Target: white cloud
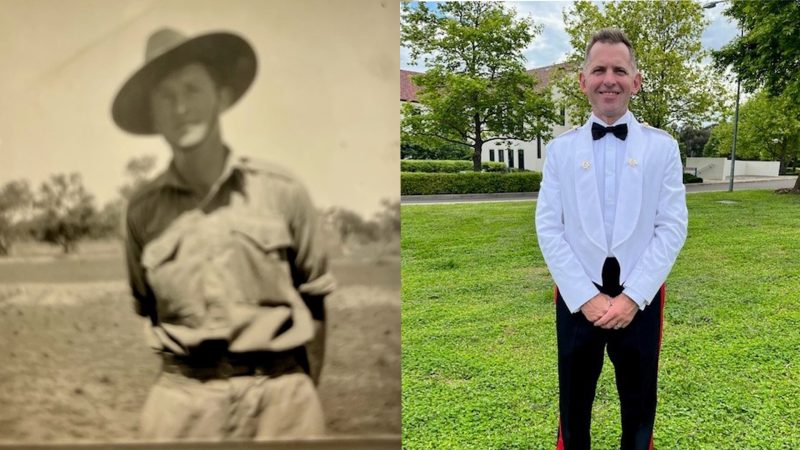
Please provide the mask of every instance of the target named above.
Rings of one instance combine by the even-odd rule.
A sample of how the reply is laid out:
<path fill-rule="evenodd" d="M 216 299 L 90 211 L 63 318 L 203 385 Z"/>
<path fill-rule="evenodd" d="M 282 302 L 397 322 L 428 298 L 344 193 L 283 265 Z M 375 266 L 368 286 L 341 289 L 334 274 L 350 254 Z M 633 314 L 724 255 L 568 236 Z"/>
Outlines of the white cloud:
<path fill-rule="evenodd" d="M 569 40 L 569 36 L 566 32 L 563 17 L 563 10 L 571 5 L 572 1 L 519 1 L 509 3 L 516 11 L 518 17 L 532 18 L 535 24 L 542 25 L 542 32 L 524 49 L 523 53 L 527 60 L 526 68 L 530 69 L 563 62 L 572 50 Z M 719 49 L 738 34 L 735 21 L 723 15 L 724 5 L 715 8 L 704 10 L 710 24 L 703 33 L 701 40 L 703 47 L 707 49 Z M 408 63 L 408 49 L 401 47 L 400 52 L 401 69 L 425 71 L 424 66 L 420 64 L 413 66 Z M 602 2 L 598 5 L 603 8 Z"/>

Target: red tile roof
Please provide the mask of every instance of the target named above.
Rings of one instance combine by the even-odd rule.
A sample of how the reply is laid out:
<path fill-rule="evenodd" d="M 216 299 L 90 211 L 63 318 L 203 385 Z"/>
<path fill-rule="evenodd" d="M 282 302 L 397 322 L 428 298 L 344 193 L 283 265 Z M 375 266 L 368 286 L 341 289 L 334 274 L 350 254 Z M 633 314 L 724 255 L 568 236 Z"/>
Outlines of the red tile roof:
<path fill-rule="evenodd" d="M 411 80 L 411 76 L 421 73 L 407 70 L 400 70 L 400 100 L 403 101 L 417 102 L 416 93 L 420 90 Z M 527 71 L 530 75 L 536 77 L 538 83 L 537 87 L 546 87 L 551 81 L 552 76 L 559 69 L 564 69 L 569 70 L 569 63 L 561 63 L 539 68 L 531 69 Z"/>
<path fill-rule="evenodd" d="M 416 72 L 405 70 L 400 70 L 400 97 L 401 101 L 405 101 L 416 102 L 416 94 L 419 89 L 416 85 L 413 84 L 410 77 L 413 75 L 420 74 L 420 72 Z"/>
<path fill-rule="evenodd" d="M 559 69 L 570 70 L 570 63 L 561 63 L 559 64 L 555 64 L 539 68 L 531 69 L 526 72 L 536 77 L 538 83 L 537 86 L 540 87 L 544 87 L 548 86 L 551 81 L 552 76 L 556 73 Z"/>

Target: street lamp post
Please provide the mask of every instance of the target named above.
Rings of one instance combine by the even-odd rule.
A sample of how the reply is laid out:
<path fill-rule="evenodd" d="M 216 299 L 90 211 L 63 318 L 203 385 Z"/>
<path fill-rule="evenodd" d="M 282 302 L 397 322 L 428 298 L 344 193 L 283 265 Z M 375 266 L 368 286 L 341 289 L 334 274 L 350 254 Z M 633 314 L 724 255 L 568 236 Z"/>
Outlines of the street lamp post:
<path fill-rule="evenodd" d="M 737 85 L 735 111 L 732 150 L 731 151 L 731 165 L 728 191 L 733 192 L 735 166 L 736 146 L 737 142 L 740 94 L 740 78 L 737 73 Z M 709 9 L 714 7 L 721 3 L 724 3 L 730 0 L 720 0 L 716 1 L 711 1 L 706 3 L 701 6 L 705 9 Z M 743 37 L 743 28 L 740 31 L 740 37 Z"/>

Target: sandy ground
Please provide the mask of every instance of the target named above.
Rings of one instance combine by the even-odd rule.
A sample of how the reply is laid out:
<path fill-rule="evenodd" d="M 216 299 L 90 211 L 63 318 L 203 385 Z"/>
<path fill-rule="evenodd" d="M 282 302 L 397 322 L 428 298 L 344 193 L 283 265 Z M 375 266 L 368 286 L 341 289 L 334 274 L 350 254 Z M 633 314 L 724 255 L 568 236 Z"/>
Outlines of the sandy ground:
<path fill-rule="evenodd" d="M 83 442 L 122 442 L 136 439 L 139 412 L 149 388 L 159 372 L 159 360 L 145 346 L 141 319 L 134 314 L 119 259 L 73 258 L 59 260 L 46 259 L 5 261 L 0 266 L 0 399 L 0 442 L 28 443 Z M 328 299 L 329 322 L 327 356 L 320 385 L 320 393 L 327 415 L 329 433 L 336 435 L 400 434 L 400 301 L 399 260 L 339 261 L 332 265 L 342 287 Z M 84 275 L 70 278 L 77 271 Z"/>

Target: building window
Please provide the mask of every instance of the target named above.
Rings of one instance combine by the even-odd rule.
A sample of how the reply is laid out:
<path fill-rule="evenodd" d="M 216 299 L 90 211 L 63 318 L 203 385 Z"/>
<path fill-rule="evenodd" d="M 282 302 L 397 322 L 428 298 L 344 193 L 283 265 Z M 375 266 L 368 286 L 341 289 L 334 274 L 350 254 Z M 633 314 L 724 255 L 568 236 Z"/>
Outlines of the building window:
<path fill-rule="evenodd" d="M 496 161 L 495 160 L 495 153 L 494 149 L 490 149 L 489 152 L 489 160 L 492 162 Z"/>
<path fill-rule="evenodd" d="M 560 116 L 562 125 L 566 126 L 567 125 L 566 120 L 565 108 L 566 107 L 562 106 L 560 108 Z"/>
<path fill-rule="evenodd" d="M 518 165 L 520 170 L 525 170 L 524 159 L 524 150 L 522 149 L 518 149 Z"/>
<path fill-rule="evenodd" d="M 504 162 L 504 152 L 501 150 L 498 151 L 499 162 Z"/>
<path fill-rule="evenodd" d="M 508 155 L 508 164 L 509 168 L 513 168 L 514 166 L 514 159 L 513 150 L 511 149 L 507 149 Z"/>

